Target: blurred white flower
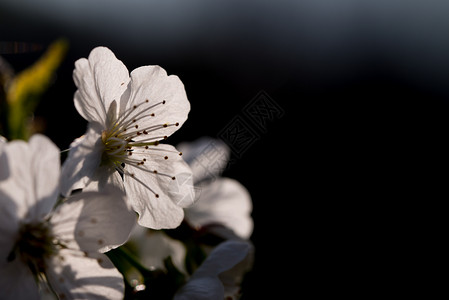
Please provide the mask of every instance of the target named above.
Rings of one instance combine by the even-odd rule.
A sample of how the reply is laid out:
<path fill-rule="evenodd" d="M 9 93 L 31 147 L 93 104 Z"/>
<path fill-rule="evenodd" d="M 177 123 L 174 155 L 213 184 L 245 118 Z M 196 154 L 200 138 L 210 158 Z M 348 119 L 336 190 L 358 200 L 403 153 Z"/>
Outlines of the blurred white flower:
<path fill-rule="evenodd" d="M 174 298 L 176 300 L 187 300 L 192 299 L 203 300 L 212 300 L 237 299 L 238 295 L 238 288 L 243 272 L 239 272 L 241 276 L 235 276 L 234 267 L 239 269 L 239 264 L 243 263 L 245 266 L 253 246 L 248 242 L 231 240 L 220 244 L 213 250 L 202 264 L 194 273 L 189 280 L 177 293 Z M 242 271 L 247 269 L 243 267 Z M 227 272 L 232 272 L 227 274 Z"/>
<path fill-rule="evenodd" d="M 150 270 L 159 269 L 165 270 L 164 261 L 167 257 L 171 257 L 172 262 L 180 272 L 186 273 L 184 262 L 186 254 L 186 249 L 183 243 L 170 237 L 161 230 L 153 230 L 139 226 L 135 226 L 130 238 L 129 243 L 133 248 L 139 258 L 142 265 Z"/>
<path fill-rule="evenodd" d="M 34 135 L 27 144 L 21 140 L 8 143 L 0 143 L 0 258 L 0 290 L 4 299 L 39 299 L 39 290 L 47 290 L 43 286 L 46 282 L 59 299 L 122 299 L 124 291 L 123 277 L 113 266 L 107 257 L 100 252 L 122 244 L 126 241 L 136 221 L 135 213 L 126 204 L 123 193 L 116 189 L 100 192 L 87 192 L 77 193 L 55 207 L 59 192 L 58 186 L 60 171 L 59 149 L 46 137 L 39 135 Z"/>
<path fill-rule="evenodd" d="M 183 160 L 180 152 L 170 145 L 159 143 L 177 130 L 186 121 L 190 106 L 182 83 L 176 75 L 167 76 L 166 71 L 158 66 L 145 66 L 137 68 L 129 74 L 124 64 L 107 48 L 99 47 L 92 50 L 87 60 L 83 58 L 76 61 L 73 76 L 77 89 L 74 98 L 76 110 L 90 123 L 86 135 L 72 143 L 69 155 L 63 167 L 62 176 L 68 179 L 62 188 L 63 195 L 68 195 L 71 190 L 78 188 L 100 188 L 107 182 L 123 187 L 132 206 L 139 215 L 139 224 L 156 229 L 177 227 L 183 219 L 183 209 L 195 200 L 190 168 Z"/>
<path fill-rule="evenodd" d="M 185 219 L 191 225 L 197 228 L 209 225 L 213 225 L 220 224 L 230 229 L 239 237 L 243 239 L 247 239 L 251 236 L 253 229 L 253 221 L 251 216 L 252 208 L 252 203 L 250 195 L 246 188 L 237 181 L 233 179 L 220 177 L 228 162 L 230 154 L 229 148 L 222 141 L 215 139 L 203 137 L 191 143 L 183 143 L 177 146 L 184 153 L 184 157 L 191 167 L 193 174 L 194 182 L 197 187 L 197 194 L 198 198 L 193 205 L 185 209 Z"/>

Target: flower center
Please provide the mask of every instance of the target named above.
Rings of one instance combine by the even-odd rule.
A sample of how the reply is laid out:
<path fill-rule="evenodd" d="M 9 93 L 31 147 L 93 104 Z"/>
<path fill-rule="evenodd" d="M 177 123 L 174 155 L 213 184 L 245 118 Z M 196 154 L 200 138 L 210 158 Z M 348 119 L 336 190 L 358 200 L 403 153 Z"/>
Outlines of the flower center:
<path fill-rule="evenodd" d="M 148 122 L 143 122 L 155 117 L 155 113 L 151 111 L 158 106 L 165 105 L 166 101 L 164 100 L 152 104 L 147 98 L 144 101 L 129 108 L 117 116 L 117 104 L 115 99 L 111 104 L 108 110 L 106 123 L 107 129 L 102 132 L 102 141 L 104 145 L 103 156 L 103 161 L 109 162 L 113 163 L 118 170 L 123 173 L 124 169 L 123 164 L 129 164 L 137 166 L 143 165 L 147 159 L 135 159 L 132 155 L 137 149 L 140 155 L 145 155 L 150 146 L 157 146 L 162 139 L 167 139 L 167 136 L 160 136 L 153 133 L 159 130 L 171 126 L 179 126 L 178 122 L 172 124 L 166 123 L 161 124 Z"/>
<path fill-rule="evenodd" d="M 103 159 L 107 159 L 115 165 L 119 165 L 123 162 L 126 157 L 127 153 L 131 153 L 133 147 L 129 145 L 129 141 L 125 138 L 118 134 L 114 136 L 114 132 L 104 131 L 102 133 L 102 139 L 104 146 Z"/>
<path fill-rule="evenodd" d="M 134 179 L 145 187 L 159 199 L 159 194 L 142 180 L 135 175 L 136 170 L 142 171 L 152 175 L 165 177 L 171 180 L 176 180 L 175 176 L 171 174 L 167 174 L 158 170 L 151 166 L 153 162 L 152 158 L 169 160 L 169 155 L 176 153 L 177 156 L 183 153 L 172 150 L 160 149 L 164 147 L 158 147 L 159 141 L 167 139 L 167 136 L 162 133 L 165 128 L 172 126 L 180 126 L 178 122 L 171 123 L 167 122 L 161 124 L 160 121 L 151 121 L 156 115 L 155 107 L 166 105 L 166 100 L 152 103 L 147 98 L 143 101 L 117 114 L 117 102 L 113 100 L 108 110 L 105 124 L 107 128 L 101 133 L 101 138 L 104 146 L 102 158 L 102 164 L 112 164 L 122 177 L 127 176 Z M 156 158 L 157 154 L 161 157 Z M 129 166 L 132 168 L 125 168 Z"/>
<path fill-rule="evenodd" d="M 21 225 L 19 232 L 19 237 L 12 252 L 8 255 L 8 261 L 14 260 L 17 256 L 31 269 L 32 273 L 36 275 L 45 271 L 45 259 L 57 253 L 58 249 L 58 245 L 52 233 L 50 228 L 46 222 L 40 222 L 42 223 L 26 224 Z"/>

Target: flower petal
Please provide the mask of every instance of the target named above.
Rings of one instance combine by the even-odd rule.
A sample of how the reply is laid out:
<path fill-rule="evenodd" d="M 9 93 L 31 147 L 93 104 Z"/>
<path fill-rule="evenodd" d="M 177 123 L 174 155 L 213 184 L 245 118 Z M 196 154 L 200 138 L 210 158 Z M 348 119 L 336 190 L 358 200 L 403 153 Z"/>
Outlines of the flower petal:
<path fill-rule="evenodd" d="M 194 183 L 196 184 L 203 180 L 214 178 L 220 175 L 226 167 L 230 156 L 230 148 L 221 140 L 208 137 L 203 137 L 191 142 L 183 142 L 176 147 L 183 153 L 183 158 L 189 165 L 192 170 Z"/>
<path fill-rule="evenodd" d="M 111 186 L 120 189 L 124 193 L 125 191 L 122 177 L 120 175 L 115 168 L 115 166 L 107 165 L 100 165 L 90 179 L 89 183 L 83 189 L 83 191 L 103 191 L 107 188 Z"/>
<path fill-rule="evenodd" d="M 175 296 L 175 300 L 192 299 L 224 299 L 224 287 L 222 283 L 219 279 L 218 275 L 226 271 L 231 269 L 245 259 L 248 255 L 252 245 L 246 242 L 236 241 L 227 241 L 218 245 L 195 272 L 185 286 L 180 289 Z M 209 296 L 204 298 L 203 295 L 207 295 Z"/>
<path fill-rule="evenodd" d="M 97 47 L 91 51 L 88 59 L 83 58 L 76 61 L 73 75 L 74 81 L 78 89 L 75 94 L 74 100 L 76 109 L 88 122 L 98 122 L 105 125 L 106 116 L 110 103 L 114 100 L 119 101 L 123 93 L 126 89 L 129 81 L 129 73 L 125 65 L 119 60 L 115 56 L 109 48 L 101 47 Z"/>
<path fill-rule="evenodd" d="M 30 300 L 35 299 L 37 300 L 40 299 L 37 285 L 32 273 L 28 267 L 19 259 L 16 259 L 0 267 L 0 284 L 1 298 L 4 299 Z"/>
<path fill-rule="evenodd" d="M 74 253 L 70 250 L 61 250 L 58 256 L 53 256 L 47 262 L 48 266 L 47 270 L 47 274 L 50 284 L 61 299 L 123 299 L 124 293 L 124 284 L 123 277 L 116 268 L 106 268 L 102 266 L 104 262 L 111 263 L 106 255 L 101 255 L 96 259 L 84 256 L 83 253 Z"/>
<path fill-rule="evenodd" d="M 17 217 L 24 222 L 29 222 L 39 220 L 49 213 L 57 199 L 57 187 L 59 179 L 59 150 L 49 139 L 41 135 L 36 135 L 31 138 L 29 143 L 22 141 L 13 141 L 4 145 L 1 160 L 7 160 L 7 168 L 2 172 L 7 172 L 7 178 L 0 181 L 0 190 L 4 197 L 7 197 L 16 203 Z M 0 176 L 5 177 L 5 174 Z"/>
<path fill-rule="evenodd" d="M 95 171 L 100 164 L 103 148 L 103 144 L 101 140 L 101 126 L 97 123 L 91 123 L 85 135 L 75 140 L 71 145 L 69 154 L 62 167 L 60 188 L 63 195 L 68 196 L 72 190 L 85 187 L 89 182 Z"/>
<path fill-rule="evenodd" d="M 0 201 L 1 205 L 0 214 L 0 270 L 7 257 L 12 249 L 15 242 L 19 224 L 19 219 L 17 213 L 17 205 L 13 199 L 6 193 L 8 186 L 3 180 L 7 180 L 10 175 L 8 157 L 6 153 L 1 150 L 5 148 L 6 143 L 0 143 Z"/>
<path fill-rule="evenodd" d="M 59 192 L 60 164 L 60 150 L 46 137 L 38 134 L 31 137 L 29 141 L 30 150 L 32 155 L 32 171 L 34 178 L 34 183 L 35 195 L 39 202 L 37 217 L 41 218 L 47 214 L 52 208 L 56 202 Z"/>
<path fill-rule="evenodd" d="M 17 206 L 14 201 L 2 192 L 0 184 L 0 201 L 1 205 L 0 214 L 0 270 L 6 262 L 8 256 L 13 249 L 15 243 L 17 238 L 17 234 L 19 226 L 19 220 L 17 214 Z"/>
<path fill-rule="evenodd" d="M 252 203 L 250 195 L 246 188 L 237 181 L 229 178 L 220 178 L 211 183 L 200 186 L 200 195 L 198 200 L 190 207 L 185 209 L 185 217 L 188 223 L 196 227 L 200 227 L 205 225 L 219 223 L 232 230 L 240 237 L 247 240 L 251 235 L 253 230 L 253 221 L 251 217 L 252 207 Z"/>
<path fill-rule="evenodd" d="M 149 131 L 148 135 L 140 135 L 135 138 L 136 142 L 151 137 L 159 137 L 158 140 L 162 140 L 165 136 L 169 136 L 174 132 L 179 129 L 186 120 L 190 110 L 190 106 L 182 81 L 175 75 L 168 76 L 165 70 L 159 66 L 144 66 L 136 69 L 131 72 L 131 79 L 129 89 L 129 100 L 127 104 L 127 110 L 133 109 L 132 113 L 129 115 L 128 120 L 136 120 L 132 126 L 138 125 L 139 129 Z M 167 124 L 166 128 L 161 125 Z"/>
<path fill-rule="evenodd" d="M 194 200 L 194 190 L 190 168 L 183 160 L 179 153 L 172 145 L 159 145 L 150 147 L 142 153 L 136 153 L 132 156 L 140 161 L 147 158 L 147 163 L 138 166 L 130 164 L 126 165 L 127 172 L 124 178 L 125 187 L 128 198 L 134 209 L 138 212 L 140 217 L 139 223 L 143 226 L 155 229 L 178 227 L 184 216 L 182 208 L 191 205 Z"/>
<path fill-rule="evenodd" d="M 211 276 L 209 277 L 201 277 L 192 279 L 175 294 L 174 300 L 188 300 L 192 299 L 199 300 L 224 300 L 224 286 L 218 278 L 219 277 Z"/>
<path fill-rule="evenodd" d="M 185 262 L 186 250 L 185 246 L 181 241 L 169 237 L 164 231 L 158 230 L 152 230 L 138 225 L 134 227 L 129 242 L 140 259 L 141 264 L 150 270 L 155 268 L 165 270 L 164 259 L 170 256 L 175 267 L 183 273 L 187 274 L 185 267 Z"/>
<path fill-rule="evenodd" d="M 173 228 L 179 226 L 184 216 L 183 209 L 174 203 L 165 192 L 158 184 L 157 179 L 151 174 L 139 168 L 128 167 L 129 171 L 132 175 L 125 176 L 125 179 L 124 183 L 128 200 L 133 208 L 139 215 L 138 223 L 143 226 L 154 229 Z"/>
<path fill-rule="evenodd" d="M 97 251 L 104 252 L 117 247 L 125 243 L 128 239 L 132 229 L 136 222 L 136 215 L 125 202 L 124 194 L 120 190 L 111 187 L 102 192 L 84 192 L 78 193 L 70 197 L 69 200 L 60 205 L 51 220 L 55 236 L 65 241 L 69 241 L 75 239 L 79 247 L 82 251 L 93 252 Z"/>
<path fill-rule="evenodd" d="M 247 257 L 251 249 L 251 246 L 248 242 L 231 240 L 220 243 L 209 255 L 206 259 L 201 265 L 195 272 L 193 276 L 196 277 L 200 277 L 215 276 L 220 274 L 225 271 L 229 270 L 240 262 Z"/>

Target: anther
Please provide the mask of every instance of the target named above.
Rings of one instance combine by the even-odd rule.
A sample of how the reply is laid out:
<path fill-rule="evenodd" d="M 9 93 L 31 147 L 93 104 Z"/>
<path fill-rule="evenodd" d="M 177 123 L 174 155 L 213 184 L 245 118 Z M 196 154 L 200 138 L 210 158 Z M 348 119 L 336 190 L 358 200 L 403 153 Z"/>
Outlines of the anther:
<path fill-rule="evenodd" d="M 168 156 L 165 156 L 164 159 L 167 160 L 168 158 Z"/>
<path fill-rule="evenodd" d="M 151 113 L 150 116 L 154 117 L 156 115 L 153 113 Z"/>
<path fill-rule="evenodd" d="M 176 179 L 174 175 L 171 179 L 174 180 Z"/>
<path fill-rule="evenodd" d="M 163 100 L 162 104 L 165 104 L 166 102 L 167 101 Z"/>
<path fill-rule="evenodd" d="M 176 121 L 175 126 L 179 126 L 179 123 L 177 122 Z"/>
<path fill-rule="evenodd" d="M 164 138 L 165 141 L 168 137 L 169 136 L 167 136 L 162 137 Z"/>
<path fill-rule="evenodd" d="M 138 127 L 137 123 L 134 127 L 137 129 Z"/>
<path fill-rule="evenodd" d="M 168 124 L 163 124 L 163 126 L 164 128 L 168 126 Z"/>
<path fill-rule="evenodd" d="M 153 173 L 156 174 L 159 172 L 156 170 L 154 170 Z"/>
<path fill-rule="evenodd" d="M 181 152 L 179 152 L 179 154 L 181 157 L 183 153 Z"/>
<path fill-rule="evenodd" d="M 135 105 L 134 104 L 133 109 L 136 109 L 137 107 L 137 105 Z"/>
<path fill-rule="evenodd" d="M 143 134 L 145 134 L 145 135 L 149 133 L 145 130 L 143 130 Z"/>
<path fill-rule="evenodd" d="M 148 103 L 149 101 L 149 99 L 146 99 L 145 102 Z"/>
<path fill-rule="evenodd" d="M 154 195 L 156 196 L 154 197 L 159 198 L 159 195 L 157 194 Z"/>
<path fill-rule="evenodd" d="M 146 146 L 145 145 L 145 149 L 148 149 L 150 147 Z"/>

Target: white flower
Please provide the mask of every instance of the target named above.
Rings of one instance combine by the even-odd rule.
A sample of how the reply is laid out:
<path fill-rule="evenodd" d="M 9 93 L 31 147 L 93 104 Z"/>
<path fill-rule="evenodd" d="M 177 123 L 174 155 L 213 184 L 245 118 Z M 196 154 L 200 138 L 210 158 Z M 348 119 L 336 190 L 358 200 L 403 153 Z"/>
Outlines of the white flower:
<path fill-rule="evenodd" d="M 197 193 L 198 197 L 195 204 L 185 209 L 185 219 L 191 225 L 197 228 L 208 225 L 220 224 L 232 230 L 240 238 L 247 239 L 251 236 L 253 229 L 253 219 L 251 218 L 252 206 L 251 196 L 245 187 L 237 181 L 233 179 L 220 177 L 221 172 L 223 171 L 229 159 L 230 154 L 229 149 L 222 141 L 209 138 L 201 138 L 194 142 L 190 143 L 182 143 L 177 147 L 184 152 L 184 157 L 191 167 L 195 184 L 199 190 Z"/>
<path fill-rule="evenodd" d="M 165 269 L 164 261 L 167 257 L 171 257 L 173 263 L 177 269 L 183 273 L 188 273 L 185 269 L 185 263 L 186 249 L 184 245 L 181 241 L 172 238 L 160 230 L 153 230 L 139 226 L 135 226 L 131 235 L 129 242 L 135 250 L 143 266 L 151 270 L 154 269 Z"/>
<path fill-rule="evenodd" d="M 122 299 L 124 291 L 123 277 L 113 266 L 107 257 L 100 252 L 122 244 L 126 241 L 136 221 L 135 213 L 127 206 L 123 193 L 115 189 L 102 192 L 84 192 L 76 194 L 57 206 L 56 210 L 52 210 L 58 200 L 59 188 L 60 151 L 48 138 L 35 134 L 28 143 L 21 141 L 0 144 L 0 271 L 0 285 L 1 297 L 5 299 L 39 299 L 39 290 L 46 289 L 41 286 L 47 282 L 59 299 Z"/>
<path fill-rule="evenodd" d="M 237 295 L 234 287 L 239 284 L 240 278 L 235 276 L 235 272 L 232 272 L 233 275 L 223 276 L 224 273 L 231 271 L 241 263 L 246 264 L 246 260 L 249 256 L 252 248 L 251 244 L 247 242 L 231 240 L 220 244 L 215 248 L 201 265 L 194 273 L 187 283 L 177 292 L 174 298 L 176 300 L 186 300 L 190 299 L 205 300 L 222 300 L 229 297 L 234 300 Z"/>
<path fill-rule="evenodd" d="M 133 70 L 130 75 L 122 62 L 107 48 L 99 47 L 92 50 L 87 60 L 83 58 L 76 61 L 73 76 L 77 89 L 74 99 L 76 109 L 90 123 L 86 135 L 74 142 L 71 146 L 70 154 L 63 167 L 63 177 L 68 179 L 61 191 L 67 196 L 71 190 L 89 185 L 99 189 L 106 181 L 125 188 L 130 203 L 139 216 L 139 224 L 156 229 L 177 227 L 183 219 L 183 209 L 194 201 L 194 194 L 190 168 L 183 160 L 180 152 L 170 145 L 160 143 L 177 130 L 186 121 L 190 106 L 182 83 L 176 75 L 167 76 L 166 71 L 158 66 L 144 66 Z"/>

